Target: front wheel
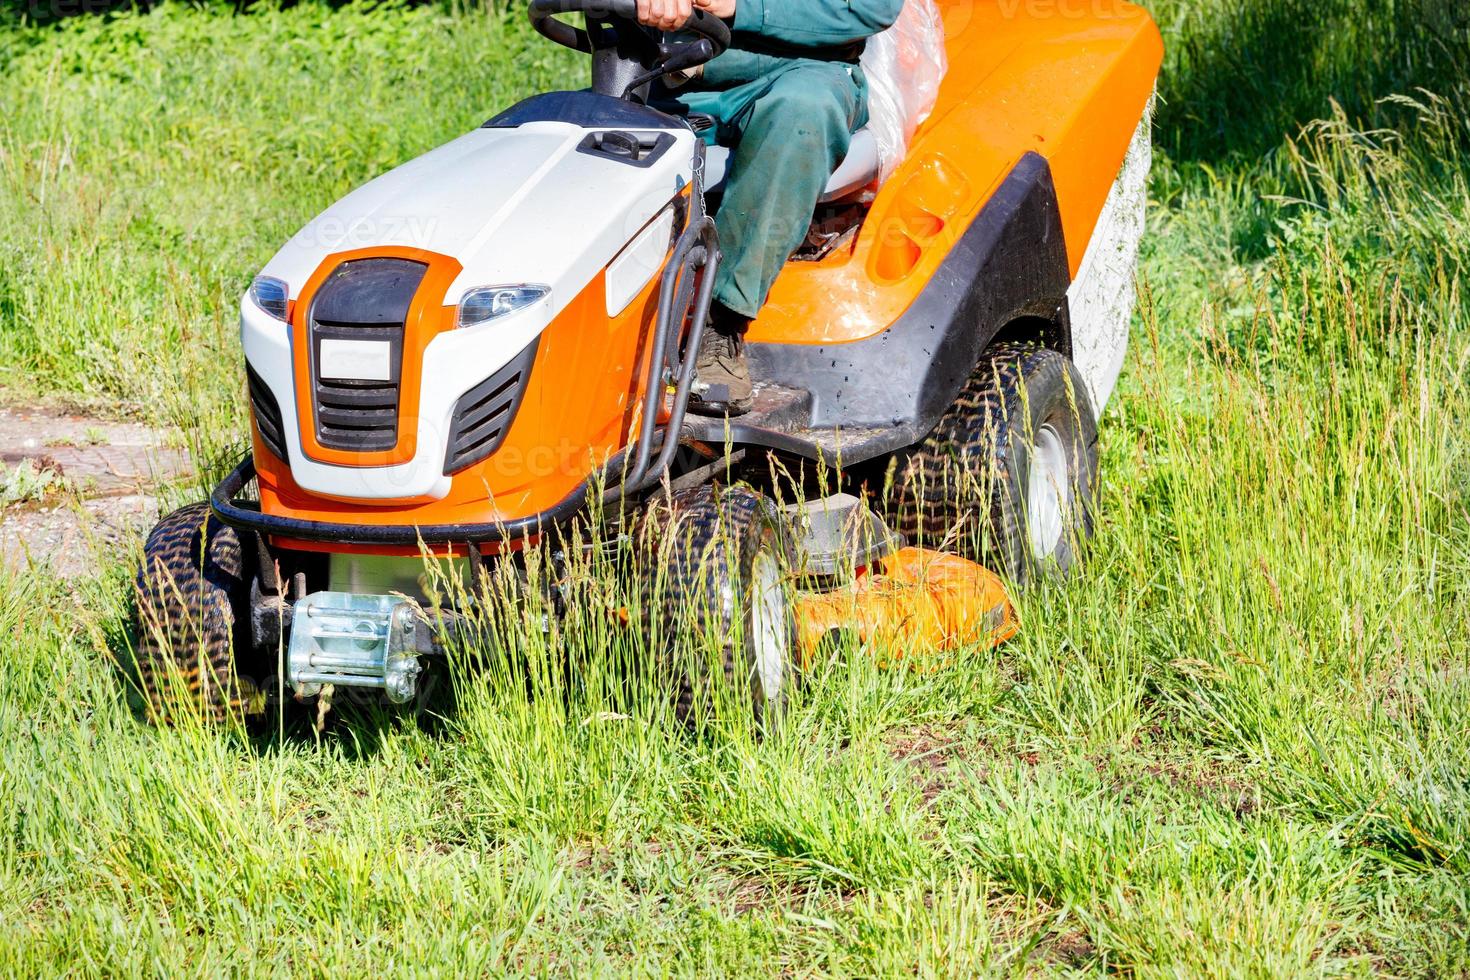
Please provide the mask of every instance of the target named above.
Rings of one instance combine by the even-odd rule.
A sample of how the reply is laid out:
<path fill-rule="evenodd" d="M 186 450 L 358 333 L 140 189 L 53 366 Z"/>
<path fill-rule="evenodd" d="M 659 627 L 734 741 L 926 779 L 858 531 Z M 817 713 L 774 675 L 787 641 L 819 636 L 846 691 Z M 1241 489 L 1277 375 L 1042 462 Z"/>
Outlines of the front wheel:
<path fill-rule="evenodd" d="M 1034 346 L 998 345 L 986 353 L 954 403 L 922 443 L 894 462 L 887 510 L 900 530 L 912 539 L 951 550 L 977 561 L 993 558 L 1021 585 L 1046 572 L 1065 573 L 1075 563 L 1077 543 L 1091 534 L 1097 469 L 1096 422 L 1083 380 L 1070 359 L 1055 351 Z"/>
<path fill-rule="evenodd" d="M 748 488 L 700 486 L 655 504 L 650 516 L 656 545 L 645 559 L 642 593 L 644 623 L 654 654 L 673 684 L 677 717 L 691 726 L 710 713 L 722 691 L 761 728 L 774 724 L 785 711 L 795 676 L 795 623 L 786 574 L 790 544 L 790 524 L 774 502 Z"/>
<path fill-rule="evenodd" d="M 237 670 L 236 651 L 248 649 L 245 610 L 250 588 L 240 541 L 234 529 L 222 524 L 203 502 L 178 509 L 161 520 L 148 536 L 135 584 L 138 677 L 151 721 L 167 721 L 183 710 L 217 721 L 231 714 L 254 715 L 265 711 L 262 690 Z"/>

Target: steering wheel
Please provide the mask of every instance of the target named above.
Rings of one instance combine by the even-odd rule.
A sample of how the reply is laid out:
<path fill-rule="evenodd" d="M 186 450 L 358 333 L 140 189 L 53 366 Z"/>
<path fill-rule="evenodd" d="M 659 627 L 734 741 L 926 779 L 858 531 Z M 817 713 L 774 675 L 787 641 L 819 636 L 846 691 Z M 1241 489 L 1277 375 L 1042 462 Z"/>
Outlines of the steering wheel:
<path fill-rule="evenodd" d="M 561 45 L 585 53 L 593 53 L 593 45 L 587 31 L 556 20 L 554 14 L 580 12 L 591 18 L 614 18 L 637 24 L 637 0 L 529 0 L 529 14 L 532 25 L 541 35 Z M 695 63 L 707 61 L 725 51 L 732 42 L 729 27 L 720 19 L 696 7 L 690 17 L 680 29 L 697 35 L 696 41 L 652 43 L 661 49 L 662 60 L 669 60 L 671 51 L 704 41 L 708 42 L 711 52 L 707 57 L 700 57 Z M 647 37 L 651 33 L 639 26 Z M 679 67 L 692 67 L 691 63 Z"/>

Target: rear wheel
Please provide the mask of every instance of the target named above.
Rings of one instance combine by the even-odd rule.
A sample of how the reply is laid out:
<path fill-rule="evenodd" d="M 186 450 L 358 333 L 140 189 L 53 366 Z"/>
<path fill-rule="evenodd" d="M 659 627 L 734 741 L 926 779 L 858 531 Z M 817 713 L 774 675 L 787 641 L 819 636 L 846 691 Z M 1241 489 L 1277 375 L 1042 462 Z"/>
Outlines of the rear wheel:
<path fill-rule="evenodd" d="M 1091 534 L 1094 483 L 1096 479 L 1096 422 L 1082 378 L 1068 357 L 1051 350 L 1032 346 L 999 345 L 988 352 L 945 415 L 920 445 L 895 461 L 888 510 L 897 527 L 911 539 L 952 550 L 977 561 L 992 559 L 1021 584 L 1046 571 L 1065 572 L 1075 563 L 1077 542 Z"/>
<path fill-rule="evenodd" d="M 192 712 L 217 721 L 232 713 L 252 714 L 264 711 L 264 698 L 255 681 L 239 676 L 234 652 L 247 646 L 242 615 L 249 598 L 249 579 L 237 533 L 214 517 L 207 504 L 199 503 L 178 509 L 160 521 L 146 539 L 143 561 L 135 582 L 138 677 L 151 721 L 168 721 L 180 712 Z"/>
<path fill-rule="evenodd" d="M 745 487 L 700 487 L 681 492 L 654 507 L 650 515 L 658 542 L 643 571 L 642 602 L 647 633 L 664 672 L 673 682 L 677 715 L 684 724 L 692 724 L 710 712 L 723 691 L 761 727 L 775 723 L 784 712 L 794 680 L 795 624 L 786 575 L 790 535 L 786 517 L 771 500 Z"/>

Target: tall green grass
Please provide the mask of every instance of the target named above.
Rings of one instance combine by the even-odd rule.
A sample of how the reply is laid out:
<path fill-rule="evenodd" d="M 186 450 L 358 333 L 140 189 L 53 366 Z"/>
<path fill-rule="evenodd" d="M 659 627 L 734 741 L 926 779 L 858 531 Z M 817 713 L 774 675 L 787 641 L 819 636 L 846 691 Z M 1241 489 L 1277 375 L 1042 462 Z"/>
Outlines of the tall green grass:
<path fill-rule="evenodd" d="M 1102 518 L 1082 575 L 1024 597 L 1019 638 L 935 672 L 878 669 L 872 653 L 844 647 L 809 676 L 788 725 L 761 743 L 739 729 L 685 737 L 657 703 L 619 700 L 617 631 L 591 612 L 548 634 L 533 620 L 421 714 L 345 704 L 322 734 L 302 718 L 264 734 L 139 725 L 109 664 L 126 647 L 130 554 L 99 554 L 96 577 L 66 586 L 39 572 L 0 582 L 0 964 L 11 973 L 383 971 L 932 974 L 1081 970 L 1175 975 L 1462 974 L 1470 969 L 1470 504 L 1467 122 L 1465 82 L 1435 59 L 1460 35 L 1420 31 L 1392 4 L 1215 1 L 1157 7 L 1170 45 L 1139 313 L 1123 384 L 1102 425 Z M 12 31 L 0 126 L 0 339 L 9 397 L 59 396 L 188 426 L 202 446 L 224 448 L 242 432 L 231 306 L 278 239 L 356 181 L 454 133 L 572 67 L 510 23 L 417 10 L 301 7 L 240 17 L 168 7 L 152 15 Z M 1320 30 L 1286 29 L 1317 10 Z M 1269 78 L 1219 66 L 1272 67 Z"/>
<path fill-rule="evenodd" d="M 335 12 L 315 4 L 242 16 L 167 4 L 152 14 L 70 19 L 53 28 L 0 31 L 0 55 L 8 81 L 0 92 L 0 315 L 0 382 L 15 394 L 30 394 L 201 431 L 205 443 L 243 434 L 236 303 L 255 271 L 316 212 L 369 178 L 476 125 L 518 97 L 561 84 L 575 63 L 571 55 L 534 37 L 519 18 L 449 17 L 435 8 L 392 5 Z"/>

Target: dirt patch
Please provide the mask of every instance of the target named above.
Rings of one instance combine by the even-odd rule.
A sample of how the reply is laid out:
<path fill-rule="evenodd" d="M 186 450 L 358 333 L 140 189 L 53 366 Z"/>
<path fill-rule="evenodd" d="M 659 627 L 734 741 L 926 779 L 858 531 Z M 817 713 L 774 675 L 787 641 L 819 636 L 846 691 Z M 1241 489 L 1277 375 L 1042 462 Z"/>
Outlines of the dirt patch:
<path fill-rule="evenodd" d="M 909 727 L 895 732 L 885 740 L 891 757 L 909 765 L 919 786 L 926 807 L 932 806 L 934 802 L 952 783 L 951 764 L 958 761 L 966 761 L 973 747 L 961 741 L 962 731 L 958 725 L 942 725 L 931 724 Z"/>
<path fill-rule="evenodd" d="M 1263 806 L 1262 789 L 1248 779 L 1244 770 L 1221 761 L 1182 757 L 1167 757 L 1139 760 L 1127 763 L 1119 771 L 1107 757 L 1098 756 L 1091 760 L 1097 772 L 1106 778 L 1111 771 L 1114 775 L 1111 780 L 1112 792 L 1125 804 L 1132 803 L 1138 794 L 1147 794 L 1150 783 L 1160 784 L 1232 813 L 1239 819 L 1247 819 L 1257 815 Z"/>
<path fill-rule="evenodd" d="M 147 530 L 157 518 L 156 487 L 189 475 L 194 470 L 186 450 L 169 446 L 160 432 L 135 423 L 106 422 L 82 416 L 13 408 L 0 410 L 0 565 L 13 572 L 42 567 L 63 577 L 73 577 L 93 570 L 99 550 Z"/>
<path fill-rule="evenodd" d="M 1078 928 L 1064 933 L 1051 933 L 1038 946 L 1032 959 L 1073 969 L 1084 969 L 1096 959 L 1097 950 L 1086 930 Z"/>
<path fill-rule="evenodd" d="M 664 881 L 671 867 L 678 867 L 683 884 L 679 897 L 696 900 L 719 910 L 724 917 L 756 916 L 794 910 L 830 913 L 849 905 L 855 893 L 849 890 L 820 886 L 801 876 L 771 872 L 756 867 L 743 855 L 731 855 L 716 847 L 694 849 L 677 855 L 659 841 L 650 840 L 639 843 L 623 843 L 614 848 L 603 845 L 573 845 L 563 852 L 566 863 L 580 873 L 614 882 L 631 896 L 643 896 Z"/>
<path fill-rule="evenodd" d="M 1165 762 L 1149 764 L 1145 770 L 1155 778 L 1166 782 L 1174 788 L 1184 789 L 1243 819 L 1250 818 L 1258 813 L 1262 805 L 1260 788 L 1242 778 L 1220 763 L 1208 763 L 1188 767 Z"/>

